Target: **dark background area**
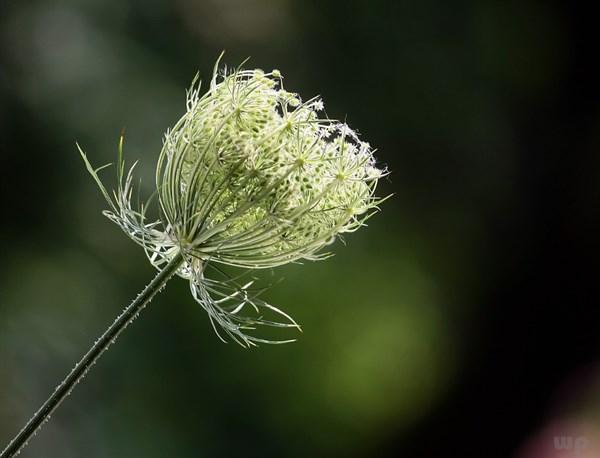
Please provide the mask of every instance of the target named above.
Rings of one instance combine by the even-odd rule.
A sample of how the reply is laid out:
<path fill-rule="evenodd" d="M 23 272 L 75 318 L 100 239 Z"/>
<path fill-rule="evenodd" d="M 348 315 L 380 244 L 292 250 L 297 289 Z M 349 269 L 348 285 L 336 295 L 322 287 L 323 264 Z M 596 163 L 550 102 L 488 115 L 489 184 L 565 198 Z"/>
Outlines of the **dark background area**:
<path fill-rule="evenodd" d="M 8 441 L 92 341 L 154 273 L 143 253 L 101 215 L 103 203 L 74 148 L 77 139 L 96 165 L 114 160 L 118 134 L 126 128 L 125 153 L 130 160 L 139 159 L 144 193 L 151 193 L 153 170 L 164 131 L 183 114 L 185 90 L 197 70 L 207 82 L 217 55 L 225 48 L 224 63 L 235 65 L 251 55 L 247 68 L 281 69 L 288 89 L 307 97 L 321 93 L 329 116 L 346 120 L 378 149 L 377 158 L 393 172 L 381 185 L 380 195 L 395 194 L 365 228 L 336 245 L 334 259 L 264 272 L 266 279 L 286 277 L 267 293 L 269 300 L 294 316 L 305 329 L 296 344 L 247 350 L 220 342 L 183 281 L 173 281 L 109 352 L 21 455 L 27 457 L 130 457 L 263 456 L 553 457 L 553 435 L 585 435 L 593 448 L 600 423 L 599 281 L 600 123 L 597 16 L 581 2 L 505 1 L 368 1 L 235 0 L 3 2 L 0 7 L 0 444 Z"/>

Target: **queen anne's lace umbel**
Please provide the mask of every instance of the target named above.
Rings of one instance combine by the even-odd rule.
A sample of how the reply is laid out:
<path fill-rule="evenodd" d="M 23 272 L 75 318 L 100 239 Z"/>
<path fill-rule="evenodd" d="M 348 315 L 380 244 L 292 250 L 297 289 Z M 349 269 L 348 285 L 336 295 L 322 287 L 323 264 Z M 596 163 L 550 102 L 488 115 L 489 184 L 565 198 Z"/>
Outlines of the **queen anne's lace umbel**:
<path fill-rule="evenodd" d="M 87 165 L 110 205 L 105 214 L 145 249 L 152 264 L 159 268 L 181 251 L 185 260 L 177 274 L 190 281 L 192 295 L 207 311 L 212 322 L 217 324 L 234 340 L 244 345 L 268 341 L 250 335 L 246 332 L 260 324 L 287 327 L 297 325 L 288 315 L 256 297 L 250 282 L 243 285 L 230 278 L 216 280 L 205 277 L 207 267 L 218 263 L 249 269 L 268 268 L 303 259 L 321 259 L 327 256 L 321 249 L 333 242 L 337 235 L 356 230 L 375 212 L 381 200 L 373 196 L 377 182 L 386 172 L 376 166 L 372 148 L 345 124 L 328 119 L 323 113 L 323 102 L 317 97 L 303 102 L 297 94 L 285 91 L 280 71 L 242 70 L 218 72 L 216 65 L 208 93 L 200 96 L 200 84 L 195 79 L 187 93 L 187 111 L 165 136 L 156 171 L 157 192 L 161 216 L 158 221 L 148 222 L 143 204 L 138 210 L 132 207 L 132 168 L 125 174 L 121 141 L 118 167 L 119 183 L 112 199 L 82 152 Z M 286 323 L 263 320 L 261 309 L 268 309 L 284 317 Z M 242 311 L 253 307 L 257 317 L 247 317 Z"/>

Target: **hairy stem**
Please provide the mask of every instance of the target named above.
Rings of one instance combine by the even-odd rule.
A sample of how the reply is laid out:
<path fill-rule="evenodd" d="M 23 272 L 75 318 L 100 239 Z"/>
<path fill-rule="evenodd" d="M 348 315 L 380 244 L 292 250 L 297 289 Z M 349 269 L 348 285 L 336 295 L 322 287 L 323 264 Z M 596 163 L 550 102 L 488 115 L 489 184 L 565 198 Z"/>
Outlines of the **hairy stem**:
<path fill-rule="evenodd" d="M 49 418 L 54 411 L 71 392 L 74 387 L 85 375 L 103 353 L 116 339 L 125 328 L 136 318 L 139 313 L 167 283 L 184 261 L 182 256 L 179 252 L 154 278 L 135 299 L 115 320 L 76 365 L 24 427 L 1 453 L 0 458 L 10 458 L 18 455 L 22 448 L 27 445 L 28 441 Z"/>

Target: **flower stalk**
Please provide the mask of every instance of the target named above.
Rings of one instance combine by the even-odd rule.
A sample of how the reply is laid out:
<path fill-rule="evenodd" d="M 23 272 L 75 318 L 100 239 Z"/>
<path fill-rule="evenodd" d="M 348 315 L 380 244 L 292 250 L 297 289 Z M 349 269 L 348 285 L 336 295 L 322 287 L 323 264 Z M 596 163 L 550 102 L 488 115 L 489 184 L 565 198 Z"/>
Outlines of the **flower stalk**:
<path fill-rule="evenodd" d="M 174 275 L 183 262 L 183 256 L 178 252 L 170 261 L 123 311 L 86 353 L 23 428 L 0 454 L 0 458 L 10 458 L 17 456 L 33 435 L 37 432 L 66 397 L 71 393 L 73 389 L 85 376 L 89 370 L 129 324 L 136 319 L 138 315 Z"/>

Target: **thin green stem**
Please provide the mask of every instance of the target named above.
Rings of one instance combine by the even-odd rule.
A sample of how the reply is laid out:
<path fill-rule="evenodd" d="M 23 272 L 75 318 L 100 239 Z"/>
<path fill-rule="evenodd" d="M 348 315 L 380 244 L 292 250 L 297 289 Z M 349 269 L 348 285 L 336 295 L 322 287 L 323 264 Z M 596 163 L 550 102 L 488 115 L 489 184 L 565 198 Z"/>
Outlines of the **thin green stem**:
<path fill-rule="evenodd" d="M 139 313 L 167 283 L 184 261 L 182 256 L 179 252 L 154 278 L 135 299 L 115 320 L 76 365 L 24 427 L 1 453 L 0 458 L 11 458 L 19 454 L 22 449 L 45 422 L 49 420 L 50 416 L 61 403 L 71 392 L 75 385 L 86 375 L 88 371 L 128 325 L 137 317 Z"/>

